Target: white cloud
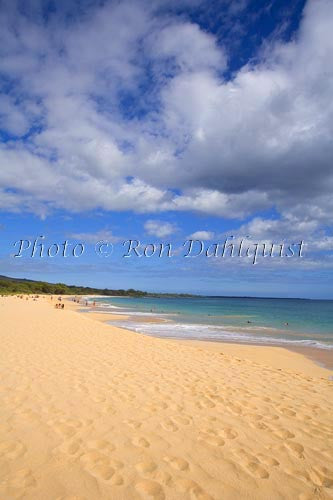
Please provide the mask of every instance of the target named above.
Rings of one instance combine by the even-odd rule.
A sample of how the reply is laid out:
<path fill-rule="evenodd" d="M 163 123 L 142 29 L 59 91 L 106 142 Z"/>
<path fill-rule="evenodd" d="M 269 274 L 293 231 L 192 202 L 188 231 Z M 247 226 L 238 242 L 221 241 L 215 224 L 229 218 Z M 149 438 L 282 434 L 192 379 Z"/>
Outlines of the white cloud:
<path fill-rule="evenodd" d="M 329 252 L 329 251 L 333 251 L 333 236 L 329 236 L 323 235 L 325 236 L 319 235 L 317 239 L 312 239 L 310 243 L 309 244 L 309 248 L 315 250 Z"/>
<path fill-rule="evenodd" d="M 191 234 L 187 239 L 198 240 L 200 241 L 211 240 L 214 238 L 214 233 L 210 231 L 203 230 L 199 230 Z"/>
<path fill-rule="evenodd" d="M 177 225 L 172 223 L 158 220 L 149 220 L 144 223 L 144 228 L 147 234 L 161 238 L 172 235 L 178 230 Z"/>
<path fill-rule="evenodd" d="M 170 204 L 170 208 L 176 210 L 182 210 L 195 211 L 230 218 L 242 218 L 252 212 L 267 208 L 269 201 L 266 193 L 262 193 L 254 190 L 246 193 L 226 194 L 217 190 L 192 188 L 184 190 L 183 194 L 179 196 L 175 196 Z"/>
<path fill-rule="evenodd" d="M 218 45 L 215 38 L 184 18 L 172 14 L 162 15 L 147 2 L 120 2 L 92 8 L 73 24 L 65 23 L 66 2 L 61 2 L 57 16 L 47 26 L 41 17 L 36 23 L 15 9 L 15 3 L 7 3 L 0 19 L 0 51 L 3 58 L 1 73 L 12 82 L 10 91 L 0 99 L 1 119 L 6 121 L 6 131 L 18 138 L 3 144 L 0 149 L 0 205 L 7 210 L 30 210 L 43 216 L 57 208 L 76 212 L 97 209 L 156 213 L 164 211 L 193 211 L 233 218 L 240 218 L 274 207 L 293 228 L 293 218 L 304 225 L 302 231 L 317 223 L 329 224 L 332 220 L 333 171 L 331 167 L 333 122 L 332 91 L 333 84 L 331 23 L 333 5 L 330 0 L 308 0 L 299 32 L 290 43 L 266 44 L 257 62 L 246 65 L 229 80 L 222 76 L 227 64 L 224 48 Z M 41 16 L 38 3 L 34 2 L 33 12 Z M 259 219 L 249 229 L 258 230 Z M 19 139 L 30 130 L 29 138 Z"/>
<path fill-rule="evenodd" d="M 293 216 L 289 216 L 282 219 L 265 219 L 261 217 L 255 217 L 247 224 L 243 225 L 233 233 L 240 235 L 247 235 L 256 240 L 278 240 L 282 241 L 286 240 L 308 240 L 318 228 L 318 223 L 313 220 L 305 220 L 299 219 Z"/>
<path fill-rule="evenodd" d="M 172 24 L 167 26 L 157 33 L 154 33 L 150 42 L 152 55 L 158 59 L 172 60 L 167 69 L 182 72 L 191 72 L 206 69 L 221 70 L 225 68 L 226 62 L 226 57 L 223 51 L 217 47 L 214 36 L 204 32 L 200 29 L 198 25 L 186 22 Z"/>
<path fill-rule="evenodd" d="M 281 219 L 266 219 L 259 217 L 253 218 L 249 223 L 242 225 L 237 229 L 231 232 L 235 237 L 236 240 L 243 237 L 249 237 L 251 241 L 261 243 L 265 242 L 272 243 L 270 242 L 278 243 L 287 242 L 288 244 L 304 242 L 306 254 L 314 256 L 318 252 L 324 252 L 325 256 L 320 260 L 327 259 L 331 266 L 331 257 L 327 253 L 333 251 L 333 236 L 328 235 L 321 227 L 318 221 L 310 218 L 299 218 L 293 215 L 289 215 Z M 307 259 L 307 265 L 310 266 L 312 261 L 314 266 L 320 263 L 315 260 Z"/>
<path fill-rule="evenodd" d="M 15 103 L 14 99 L 9 96 L 5 95 L 0 95 L 0 128 L 10 134 L 21 136 L 28 132 L 29 128 L 29 121 L 23 110 L 20 107 L 20 105 Z"/>

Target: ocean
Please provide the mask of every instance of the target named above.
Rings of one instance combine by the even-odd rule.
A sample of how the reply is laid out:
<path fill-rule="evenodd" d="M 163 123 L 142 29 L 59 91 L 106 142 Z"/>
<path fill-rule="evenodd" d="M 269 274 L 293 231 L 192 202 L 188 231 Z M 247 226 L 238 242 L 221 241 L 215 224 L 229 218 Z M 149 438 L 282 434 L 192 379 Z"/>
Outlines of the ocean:
<path fill-rule="evenodd" d="M 177 297 L 141 298 L 119 297 L 107 297 L 96 299 L 101 310 L 124 314 L 131 316 L 126 320 L 109 322 L 147 335 L 173 338 L 237 342 L 258 344 L 309 347 L 328 350 L 333 349 L 333 300 L 278 299 L 223 297 L 195 297 L 187 298 Z"/>

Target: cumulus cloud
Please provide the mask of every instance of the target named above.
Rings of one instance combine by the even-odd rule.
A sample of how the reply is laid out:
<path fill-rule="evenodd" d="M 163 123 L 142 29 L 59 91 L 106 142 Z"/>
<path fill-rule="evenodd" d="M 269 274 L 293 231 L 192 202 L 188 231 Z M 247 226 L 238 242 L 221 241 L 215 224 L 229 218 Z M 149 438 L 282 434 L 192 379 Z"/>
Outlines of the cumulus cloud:
<path fill-rule="evenodd" d="M 298 33 L 291 42 L 267 42 L 255 62 L 249 62 L 233 75 L 226 77 L 229 62 L 222 42 L 183 16 L 178 16 L 173 12 L 163 13 L 163 1 L 153 5 L 142 0 L 137 2 L 109 2 L 93 8 L 89 2 L 82 2 L 82 13 L 71 23 L 66 2 L 59 2 L 58 9 L 46 22 L 41 3 L 32 1 L 28 16 L 16 7 L 16 2 L 5 2 L 0 19 L 1 82 L 5 82 L 0 103 L 0 123 L 7 136 L 0 148 L 0 207 L 9 210 L 29 210 L 44 216 L 58 208 L 75 212 L 97 209 L 156 213 L 166 211 L 192 211 L 232 218 L 243 218 L 273 207 L 281 215 L 282 225 L 289 215 L 306 224 L 329 224 L 332 220 L 333 171 L 331 166 L 333 121 L 332 91 L 333 85 L 331 21 L 333 14 L 333 3 L 329 0 L 308 0 Z"/>
<path fill-rule="evenodd" d="M 201 30 L 198 25 L 187 22 L 172 24 L 167 26 L 157 33 L 154 33 L 150 42 L 152 55 L 156 60 L 164 65 L 164 72 L 166 62 L 168 71 L 187 73 L 196 72 L 198 68 L 205 69 L 221 70 L 225 68 L 226 62 L 226 57 L 223 50 L 217 47 L 215 38 L 211 35 Z"/>
<path fill-rule="evenodd" d="M 202 230 L 200 230 L 193 233 L 189 236 L 188 235 L 188 239 L 204 241 L 207 240 L 212 240 L 214 237 L 214 233 L 210 231 Z"/>
<path fill-rule="evenodd" d="M 234 232 L 240 235 L 245 234 L 257 240 L 268 239 L 266 240 L 278 239 L 281 241 L 291 238 L 295 240 L 304 239 L 308 239 L 318 228 L 318 223 L 313 220 L 300 220 L 293 216 L 289 216 L 282 219 L 267 219 L 260 217 L 255 217 L 248 223 L 243 225 Z"/>
<path fill-rule="evenodd" d="M 332 266 L 332 256 L 326 253 L 333 251 L 333 236 L 327 234 L 317 220 L 312 219 L 298 218 L 292 215 L 287 215 L 285 218 L 278 219 L 255 217 L 248 223 L 242 225 L 237 229 L 230 232 L 238 239 L 245 236 L 250 238 L 254 242 L 277 242 L 298 243 L 303 240 L 307 255 L 311 255 L 315 257 L 317 252 L 324 252 L 326 261 Z M 312 260 L 313 265 L 319 265 L 320 261 Z M 323 262 L 323 257 L 321 257 L 321 262 Z"/>
<path fill-rule="evenodd" d="M 147 220 L 144 225 L 144 228 L 147 234 L 161 238 L 172 235 L 178 230 L 177 225 L 172 223 L 158 220 Z"/>

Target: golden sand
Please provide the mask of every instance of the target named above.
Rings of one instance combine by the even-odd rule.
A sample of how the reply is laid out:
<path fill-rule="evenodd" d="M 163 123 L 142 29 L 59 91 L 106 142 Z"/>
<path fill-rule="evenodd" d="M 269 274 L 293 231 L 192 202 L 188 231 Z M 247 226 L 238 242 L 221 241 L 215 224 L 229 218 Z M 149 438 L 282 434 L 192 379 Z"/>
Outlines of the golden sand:
<path fill-rule="evenodd" d="M 2 410 L 0 429 L 0 499 L 55 500 L 141 499 L 166 500 L 290 499 L 297 500 L 333 498 L 333 420 L 332 382 L 328 380 L 330 372 L 316 365 L 301 355 L 278 348 L 174 341 L 148 337 L 104 324 L 89 314 L 80 314 L 73 310 L 55 310 L 45 298 L 35 301 L 0 297 L 1 370 L 0 381 L 0 403 Z"/>

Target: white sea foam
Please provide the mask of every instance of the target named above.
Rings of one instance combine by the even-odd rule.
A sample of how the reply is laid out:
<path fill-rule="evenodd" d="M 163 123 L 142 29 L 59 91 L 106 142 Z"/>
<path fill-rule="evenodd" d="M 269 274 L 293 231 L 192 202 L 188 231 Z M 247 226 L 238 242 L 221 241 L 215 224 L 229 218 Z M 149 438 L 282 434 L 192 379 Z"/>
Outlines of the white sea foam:
<path fill-rule="evenodd" d="M 134 321 L 113 322 L 114 324 L 121 327 L 151 336 L 156 336 L 170 338 L 219 341 L 240 342 L 258 344 L 291 345 L 298 346 L 304 346 L 329 350 L 333 349 L 333 344 L 326 343 L 311 339 L 303 339 L 295 340 L 287 338 L 279 337 L 257 335 L 253 333 L 251 334 L 238 331 L 228 331 L 216 326 L 200 324 L 188 324 L 172 322 L 168 323 L 137 323 Z"/>
<path fill-rule="evenodd" d="M 105 312 L 105 309 L 115 309 L 120 313 L 125 315 L 136 316 L 140 316 L 158 317 L 158 318 L 166 316 L 174 316 L 178 314 L 176 313 L 157 313 L 153 311 L 134 311 L 131 309 L 126 308 L 128 307 L 119 306 L 115 306 L 108 303 L 100 302 L 98 302 L 96 307 L 102 311 L 103 312 Z"/>

